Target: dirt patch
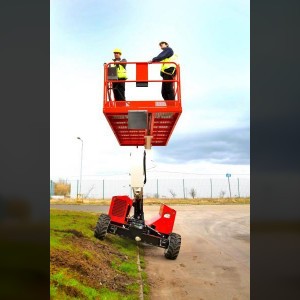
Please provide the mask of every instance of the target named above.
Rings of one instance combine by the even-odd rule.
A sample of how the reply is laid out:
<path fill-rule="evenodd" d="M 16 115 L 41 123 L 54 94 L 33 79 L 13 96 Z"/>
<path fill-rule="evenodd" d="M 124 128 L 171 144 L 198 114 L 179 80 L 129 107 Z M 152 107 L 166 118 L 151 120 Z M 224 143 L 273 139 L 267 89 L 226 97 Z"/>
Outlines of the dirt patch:
<path fill-rule="evenodd" d="M 62 289 L 65 293 L 66 294 L 72 297 L 74 297 L 80 299 L 84 299 L 85 297 L 82 293 L 75 288 L 71 286 L 62 286 Z"/>
<path fill-rule="evenodd" d="M 74 230 L 63 230 L 53 229 L 53 231 L 59 232 L 70 233 L 76 236 L 77 237 L 83 237 L 83 235 L 80 231 Z"/>
<path fill-rule="evenodd" d="M 112 249 L 108 245 L 99 243 L 97 240 L 95 242 L 83 237 L 72 229 L 74 236 L 66 238 L 66 242 L 71 238 L 75 251 L 62 250 L 52 249 L 50 255 L 51 269 L 51 273 L 56 272 L 63 268 L 67 268 L 74 276 L 78 281 L 96 289 L 103 287 L 107 287 L 111 290 L 126 294 L 127 292 L 127 286 L 136 282 L 127 275 L 112 268 L 111 263 L 113 261 L 117 258 L 122 261 L 126 261 L 128 257 Z M 70 288 L 70 290 L 64 290 L 68 295 L 78 297 L 74 294 L 74 289 Z"/>
<path fill-rule="evenodd" d="M 250 242 L 250 235 L 248 234 L 237 234 L 233 236 L 235 237 L 233 238 L 247 242 Z"/>

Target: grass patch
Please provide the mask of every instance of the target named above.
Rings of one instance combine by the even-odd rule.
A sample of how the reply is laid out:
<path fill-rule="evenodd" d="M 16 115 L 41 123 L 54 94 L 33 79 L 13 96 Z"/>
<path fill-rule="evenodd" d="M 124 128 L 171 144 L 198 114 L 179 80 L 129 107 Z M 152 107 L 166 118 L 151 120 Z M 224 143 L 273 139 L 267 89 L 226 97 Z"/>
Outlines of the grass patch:
<path fill-rule="evenodd" d="M 145 300 L 149 299 L 150 291 L 150 287 L 148 283 L 148 276 L 146 272 L 144 271 L 146 267 L 146 264 L 144 256 L 144 250 L 141 246 L 139 249 L 140 259 L 140 266 L 142 271 L 141 274 L 143 282 L 143 286 L 144 298 Z"/>
<path fill-rule="evenodd" d="M 51 275 L 51 281 L 55 284 L 50 286 L 50 297 L 53 299 L 113 299 L 131 299 L 130 296 L 124 296 L 117 292 L 112 291 L 106 288 L 96 289 L 85 285 L 81 283 L 77 280 L 69 276 L 73 276 L 72 274 L 70 275 L 67 270 L 61 270 L 60 272 Z"/>
<path fill-rule="evenodd" d="M 163 203 L 169 205 L 179 204 L 184 205 L 215 205 L 238 204 L 250 204 L 250 197 L 243 197 L 239 198 L 197 198 L 193 199 L 165 198 L 161 199 L 153 198 L 144 198 L 144 205 L 155 205 Z M 50 199 L 50 204 L 70 204 L 75 205 L 73 204 L 81 205 L 85 204 L 96 205 L 104 205 L 108 206 L 111 202 L 111 199 L 75 199 L 69 198 L 71 199 Z"/>
<path fill-rule="evenodd" d="M 52 209 L 50 211 L 50 293 L 51 299 L 133 299 L 139 299 L 138 271 L 137 266 L 137 249 L 134 241 L 124 239 L 117 236 L 109 235 L 104 241 L 100 241 L 93 236 L 94 230 L 98 217 L 94 214 L 82 212 L 64 211 Z"/>
<path fill-rule="evenodd" d="M 112 262 L 112 267 L 117 270 L 121 272 L 125 273 L 135 278 L 138 278 L 138 270 L 136 262 L 121 262 L 119 259 Z"/>
<path fill-rule="evenodd" d="M 223 205 L 244 204 L 250 204 L 250 199 L 251 198 L 248 197 L 244 198 L 206 198 L 184 199 L 174 199 L 170 198 L 160 199 L 145 199 L 144 202 L 145 205 L 155 205 L 163 203 L 167 205 L 198 205 Z"/>

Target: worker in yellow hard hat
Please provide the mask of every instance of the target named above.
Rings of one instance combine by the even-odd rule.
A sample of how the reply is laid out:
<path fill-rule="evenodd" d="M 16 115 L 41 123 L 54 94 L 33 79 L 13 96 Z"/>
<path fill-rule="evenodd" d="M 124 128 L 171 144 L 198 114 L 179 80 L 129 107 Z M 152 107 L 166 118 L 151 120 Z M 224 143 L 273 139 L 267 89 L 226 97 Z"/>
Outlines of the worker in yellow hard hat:
<path fill-rule="evenodd" d="M 116 82 L 114 83 L 113 84 L 113 89 L 114 97 L 116 101 L 125 101 L 125 82 Z M 122 80 L 122 81 L 127 79 L 126 68 L 126 64 L 114 64 L 116 65 L 112 65 L 112 66 L 117 68 L 117 74 L 118 80 Z M 127 60 L 123 58 L 124 59 L 121 59 L 122 51 L 118 48 L 113 49 L 114 57 L 113 61 L 116 62 L 127 62 Z"/>
<path fill-rule="evenodd" d="M 173 48 L 170 48 L 168 43 L 164 41 L 160 41 L 159 45 L 162 51 L 159 55 L 155 57 L 150 61 L 148 62 L 164 62 L 164 64 L 162 64 L 160 74 L 164 81 L 165 80 L 173 80 L 176 74 L 176 65 L 171 63 L 171 62 L 175 62 L 176 64 L 177 56 L 172 49 Z M 175 97 L 174 86 L 173 82 L 162 82 L 162 86 L 161 93 L 164 100 L 175 100 Z"/>

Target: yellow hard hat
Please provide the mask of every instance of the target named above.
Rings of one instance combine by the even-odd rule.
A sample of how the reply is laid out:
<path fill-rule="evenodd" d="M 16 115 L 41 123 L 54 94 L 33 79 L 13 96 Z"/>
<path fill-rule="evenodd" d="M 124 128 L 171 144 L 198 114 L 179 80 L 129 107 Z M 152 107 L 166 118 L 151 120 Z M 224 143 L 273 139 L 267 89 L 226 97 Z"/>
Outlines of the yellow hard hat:
<path fill-rule="evenodd" d="M 114 53 L 118 53 L 122 54 L 122 53 L 121 49 L 117 48 L 116 47 L 113 51 Z"/>

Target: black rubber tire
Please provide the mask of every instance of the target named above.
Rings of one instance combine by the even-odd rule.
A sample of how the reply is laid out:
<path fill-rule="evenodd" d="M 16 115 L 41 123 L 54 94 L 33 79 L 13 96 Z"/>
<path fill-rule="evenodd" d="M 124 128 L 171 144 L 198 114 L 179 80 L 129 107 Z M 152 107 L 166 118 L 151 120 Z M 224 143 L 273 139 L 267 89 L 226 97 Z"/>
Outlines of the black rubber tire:
<path fill-rule="evenodd" d="M 96 227 L 94 232 L 94 236 L 99 239 L 102 240 L 104 239 L 107 233 L 108 227 L 110 223 L 110 217 L 106 214 L 101 214 L 97 222 Z"/>
<path fill-rule="evenodd" d="M 181 237 L 180 235 L 175 233 L 171 233 L 168 239 L 169 239 L 169 244 L 167 249 L 166 249 L 164 254 L 167 259 L 175 260 L 177 257 L 179 253 L 181 244 Z"/>

